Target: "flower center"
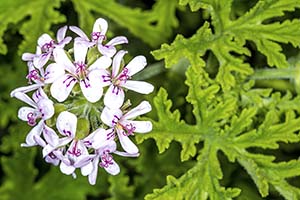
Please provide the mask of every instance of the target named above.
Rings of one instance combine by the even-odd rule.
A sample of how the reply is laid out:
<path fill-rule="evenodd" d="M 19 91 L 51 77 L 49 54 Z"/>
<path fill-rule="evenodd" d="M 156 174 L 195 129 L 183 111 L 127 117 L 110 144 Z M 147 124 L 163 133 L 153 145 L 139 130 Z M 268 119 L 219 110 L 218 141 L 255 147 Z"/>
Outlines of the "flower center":
<path fill-rule="evenodd" d="M 40 118 L 44 116 L 44 114 L 40 112 L 35 111 L 33 112 L 29 112 L 27 115 L 28 125 L 32 126 L 36 125 L 36 121 L 39 117 Z"/>
<path fill-rule="evenodd" d="M 118 116 L 114 115 L 114 117 L 112 121 L 112 124 L 115 129 L 117 129 L 121 130 L 123 135 L 126 136 L 133 135 L 134 132 L 136 128 L 132 123 L 129 123 L 124 125 L 119 122 L 120 118 Z M 109 134 L 106 136 L 109 137 Z"/>
<path fill-rule="evenodd" d="M 46 53 L 51 53 L 53 51 L 55 42 L 56 41 L 52 40 L 48 43 L 45 43 L 41 48 L 42 51 Z"/>
<path fill-rule="evenodd" d="M 79 150 L 77 146 L 78 142 L 79 141 L 75 141 L 75 143 L 72 149 L 67 151 L 69 152 L 68 153 L 77 157 L 78 157 L 82 154 L 80 148 Z"/>
<path fill-rule="evenodd" d="M 103 168 L 107 168 L 108 166 L 113 164 L 113 159 L 112 155 L 108 154 L 111 152 L 109 150 L 105 150 L 101 156 L 101 163 L 100 161 L 99 166 Z"/>
<path fill-rule="evenodd" d="M 101 35 L 101 33 L 99 32 L 92 32 L 91 37 L 93 42 L 97 42 L 101 37 L 104 41 L 106 38 L 106 36 L 105 35 Z"/>
<path fill-rule="evenodd" d="M 127 68 L 124 68 L 121 74 L 112 80 L 112 83 L 114 87 L 112 93 L 116 94 L 117 95 L 118 95 L 121 89 L 121 85 L 123 85 L 127 80 L 131 78 L 129 75 L 129 72 Z"/>
<path fill-rule="evenodd" d="M 33 71 L 32 69 L 26 77 L 28 80 L 29 84 L 33 83 L 32 82 L 32 81 L 36 82 L 34 81 L 43 81 L 43 79 L 39 74 L 38 70 L 34 69 Z"/>

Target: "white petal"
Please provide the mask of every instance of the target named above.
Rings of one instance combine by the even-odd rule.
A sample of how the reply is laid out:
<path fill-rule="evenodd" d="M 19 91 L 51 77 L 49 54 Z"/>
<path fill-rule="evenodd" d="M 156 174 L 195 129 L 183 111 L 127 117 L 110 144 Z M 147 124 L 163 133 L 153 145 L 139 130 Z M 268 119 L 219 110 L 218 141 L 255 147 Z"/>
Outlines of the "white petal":
<path fill-rule="evenodd" d="M 60 167 L 61 172 L 67 175 L 70 175 L 75 171 L 75 167 L 70 165 L 67 165 L 63 162 L 61 162 Z"/>
<path fill-rule="evenodd" d="M 152 123 L 149 121 L 133 121 L 129 120 L 125 122 L 127 123 L 125 124 L 129 123 L 129 124 L 131 123 L 135 128 L 134 132 L 141 133 L 146 133 L 151 131 L 152 129 Z"/>
<path fill-rule="evenodd" d="M 80 85 L 82 92 L 85 97 L 89 102 L 94 103 L 98 101 L 101 97 L 103 93 L 103 89 L 101 84 L 101 80 L 99 79 L 95 79 L 93 75 L 94 74 L 90 74 L 89 76 L 89 80 L 85 79 L 80 81 Z"/>
<path fill-rule="evenodd" d="M 89 41 L 89 39 L 85 33 L 78 27 L 74 26 L 70 26 L 69 29 L 78 35 L 82 38 L 87 41 Z"/>
<path fill-rule="evenodd" d="M 90 70 L 99 69 L 104 69 L 108 68 L 111 64 L 112 62 L 111 58 L 110 58 L 106 56 L 102 56 L 96 60 L 92 65 L 90 65 L 88 69 Z"/>
<path fill-rule="evenodd" d="M 137 106 L 128 112 L 122 117 L 125 119 L 132 119 L 140 115 L 150 112 L 152 108 L 151 109 L 151 105 L 146 101 L 141 102 L 138 106 Z"/>
<path fill-rule="evenodd" d="M 57 40 L 58 43 L 62 41 L 65 37 L 67 29 L 67 26 L 65 26 L 61 27 L 57 32 L 57 36 L 56 34 Z"/>
<path fill-rule="evenodd" d="M 51 63 L 53 64 L 48 65 L 46 69 L 44 79 L 45 79 L 45 83 L 51 83 L 58 79 L 60 77 L 64 75 L 65 73 L 64 67 L 56 63 Z"/>
<path fill-rule="evenodd" d="M 135 154 L 139 152 L 139 151 L 136 145 L 130 140 L 128 136 L 124 135 L 122 132 L 122 130 L 118 129 L 117 130 L 118 137 L 122 147 L 127 153 L 131 154 Z"/>
<path fill-rule="evenodd" d="M 147 94 L 151 93 L 154 89 L 153 85 L 149 83 L 142 81 L 137 81 L 130 80 L 126 81 L 123 85 L 122 83 L 122 86 L 130 90 L 143 94 Z"/>
<path fill-rule="evenodd" d="M 65 52 L 64 49 L 59 48 L 55 48 L 53 51 L 53 54 L 55 62 L 59 65 L 63 67 L 63 68 L 71 73 L 76 74 L 76 68 Z"/>
<path fill-rule="evenodd" d="M 42 54 L 41 54 L 33 58 L 33 63 L 36 68 L 41 69 L 49 60 L 51 56 L 51 53 L 44 53 Z"/>
<path fill-rule="evenodd" d="M 126 152 L 115 151 L 112 153 L 125 157 L 137 157 L 141 154 L 138 153 L 132 154 L 130 154 Z"/>
<path fill-rule="evenodd" d="M 93 26 L 93 32 L 99 32 L 102 34 L 100 35 L 105 35 L 107 31 L 108 25 L 108 24 L 106 20 L 102 18 L 98 18 L 95 22 Z"/>
<path fill-rule="evenodd" d="M 95 157 L 92 163 L 93 164 L 93 168 L 92 171 L 88 176 L 89 183 L 92 185 L 95 185 L 97 177 L 98 171 L 99 156 L 98 156 L 96 157 Z"/>
<path fill-rule="evenodd" d="M 93 166 L 92 162 L 89 162 L 88 164 L 82 167 L 81 168 L 81 172 L 83 176 L 86 176 L 90 174 L 90 172 L 91 174 L 93 170 Z"/>
<path fill-rule="evenodd" d="M 43 132 L 43 136 L 46 142 L 52 146 L 56 146 L 55 147 L 58 145 L 59 141 L 59 137 L 53 129 L 45 125 Z"/>
<path fill-rule="evenodd" d="M 87 51 L 89 46 L 84 43 L 80 41 L 82 40 L 75 39 L 74 44 L 74 56 L 75 62 L 78 62 L 85 63 L 86 55 L 87 55 Z"/>
<path fill-rule="evenodd" d="M 116 175 L 119 174 L 120 170 L 120 168 L 118 164 L 113 160 L 112 159 L 112 164 L 109 164 L 108 167 L 103 168 L 109 173 L 112 175 Z"/>
<path fill-rule="evenodd" d="M 121 62 L 124 56 L 127 52 L 128 51 L 121 50 L 119 51 L 118 51 L 116 55 L 114 57 L 112 67 L 112 77 L 116 77 L 119 72 L 120 66 L 121 66 Z"/>
<path fill-rule="evenodd" d="M 118 122 L 116 117 L 118 117 L 120 119 L 122 115 L 122 111 L 119 109 L 111 109 L 107 107 L 105 107 L 102 112 L 101 114 L 101 118 L 102 122 L 109 126 L 109 127 L 113 127 L 115 124 L 114 125 L 113 121 Z"/>
<path fill-rule="evenodd" d="M 128 75 L 131 76 L 142 70 L 147 64 L 146 58 L 143 56 L 137 56 L 135 57 L 128 63 L 126 67 L 128 70 Z"/>
<path fill-rule="evenodd" d="M 15 97 L 20 100 L 26 103 L 34 108 L 37 108 L 37 104 L 27 95 L 25 93 L 19 92 L 15 92 L 14 94 L 14 98 Z"/>
<path fill-rule="evenodd" d="M 114 57 L 112 56 L 116 53 L 117 49 L 113 46 L 103 45 L 100 43 L 98 43 L 98 50 L 102 55 L 110 57 Z"/>
<path fill-rule="evenodd" d="M 42 120 L 34 127 L 33 127 L 26 137 L 26 143 L 21 144 L 22 147 L 29 147 L 38 145 L 38 144 L 35 139 L 35 136 L 40 136 L 42 132 L 44 124 L 44 121 Z"/>
<path fill-rule="evenodd" d="M 25 61 L 32 61 L 35 56 L 38 56 L 36 54 L 28 53 L 23 53 L 22 56 L 22 60 Z"/>
<path fill-rule="evenodd" d="M 75 136 L 77 125 L 77 118 L 74 114 L 67 111 L 64 111 L 60 113 L 57 118 L 56 126 L 59 132 L 63 135 L 69 137 L 74 138 Z"/>
<path fill-rule="evenodd" d="M 43 84 L 34 84 L 32 85 L 26 86 L 17 88 L 13 90 L 10 94 L 11 97 L 16 97 L 16 94 L 20 92 L 21 93 L 25 93 L 30 92 L 39 88 L 43 86 Z M 23 101 L 25 100 L 19 99 Z"/>
<path fill-rule="evenodd" d="M 38 106 L 39 110 L 42 114 L 42 119 L 46 120 L 50 118 L 54 115 L 54 109 L 53 102 L 51 100 L 47 99 L 42 99 L 38 102 Z"/>
<path fill-rule="evenodd" d="M 43 99 L 48 99 L 48 97 L 42 88 L 38 88 L 38 90 L 37 90 L 33 93 L 32 98 L 34 101 L 35 102 L 37 102 Z"/>
<path fill-rule="evenodd" d="M 51 39 L 50 35 L 46 34 L 41 35 L 38 39 L 38 44 L 41 48 L 44 44 L 49 43 L 52 41 L 52 37 Z"/>
<path fill-rule="evenodd" d="M 53 83 L 50 88 L 51 95 L 57 100 L 57 101 L 62 102 L 67 99 L 77 81 L 75 78 L 68 74 L 66 74 L 62 76 L 55 81 Z"/>
<path fill-rule="evenodd" d="M 118 36 L 116 37 L 115 37 L 109 41 L 106 45 L 110 46 L 114 46 L 120 44 L 128 43 L 128 41 L 126 37 L 122 36 Z"/>
<path fill-rule="evenodd" d="M 36 109 L 29 107 L 21 107 L 18 111 L 18 118 L 24 121 L 28 121 L 28 118 L 27 117 L 29 113 L 33 113 L 37 110 Z"/>
<path fill-rule="evenodd" d="M 112 85 L 110 85 L 110 86 L 105 94 L 104 99 L 104 105 L 110 108 L 120 108 L 123 104 L 125 96 L 123 89 L 119 87 L 116 87 Z"/>
<path fill-rule="evenodd" d="M 102 128 L 99 128 L 97 129 L 86 137 L 86 138 L 83 139 L 84 143 L 87 147 L 91 147 L 95 149 L 97 149 L 104 144 L 107 138 L 106 130 Z"/>

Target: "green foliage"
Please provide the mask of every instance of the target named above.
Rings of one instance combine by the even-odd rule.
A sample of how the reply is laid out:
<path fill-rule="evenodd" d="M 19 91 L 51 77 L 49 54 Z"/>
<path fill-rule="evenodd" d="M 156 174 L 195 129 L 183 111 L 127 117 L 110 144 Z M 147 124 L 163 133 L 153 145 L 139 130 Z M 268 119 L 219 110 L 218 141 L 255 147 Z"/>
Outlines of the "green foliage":
<path fill-rule="evenodd" d="M 151 4 L 147 1 L 69 0 L 36 0 L 26 1 L 22 0 L 10 1 L 0 0 L 0 55 L 0 87 L 1 91 L 0 100 L 0 200 L 31 199 L 117 199 L 209 199 L 213 200 L 236 199 L 300 199 L 300 163 L 299 158 L 300 104 L 299 88 L 300 0 L 260 0 L 256 1 L 210 0 L 158 0 Z M 62 174 L 57 167 L 48 165 L 43 159 L 39 148 L 21 148 L 20 143 L 24 142 L 29 127 L 22 122 L 16 122 L 19 103 L 9 97 L 9 92 L 14 88 L 24 84 L 26 73 L 26 63 L 20 61 L 20 55 L 25 52 L 34 52 L 37 38 L 43 33 L 53 34 L 62 23 L 68 19 L 67 25 L 78 25 L 89 35 L 94 22 L 97 17 L 107 18 L 110 23 L 110 34 L 115 36 L 122 35 L 130 37 L 129 41 L 133 43 L 133 49 L 140 54 L 146 52 L 149 64 L 145 71 L 137 75 L 137 79 L 147 79 L 154 84 L 157 90 L 149 97 L 154 110 L 145 118 L 152 121 L 153 129 L 151 133 L 135 135 L 140 151 L 140 157 L 134 159 L 114 157 L 120 163 L 121 173 L 116 176 L 109 176 L 103 169 L 99 169 L 96 186 L 90 186 L 86 178 L 78 174 L 77 180 Z M 155 62 L 149 53 L 150 51 L 156 60 L 164 60 L 166 70 L 161 62 Z"/>

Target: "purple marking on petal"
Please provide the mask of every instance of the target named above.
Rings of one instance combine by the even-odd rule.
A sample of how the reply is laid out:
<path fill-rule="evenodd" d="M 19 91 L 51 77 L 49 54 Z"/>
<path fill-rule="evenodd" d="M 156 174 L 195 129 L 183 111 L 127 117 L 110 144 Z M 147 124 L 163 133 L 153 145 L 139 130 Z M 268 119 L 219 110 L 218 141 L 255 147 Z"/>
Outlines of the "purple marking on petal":
<path fill-rule="evenodd" d="M 64 85 L 69 79 L 69 81 L 66 85 L 66 87 L 69 87 L 73 81 L 76 81 L 76 78 L 72 77 L 74 76 L 69 75 L 63 82 Z M 71 80 L 70 81 L 70 79 L 71 79 Z"/>
<path fill-rule="evenodd" d="M 109 140 L 110 140 L 110 139 L 115 137 L 115 132 L 112 128 L 112 131 L 108 133 L 107 134 L 107 138 L 105 139 Z"/>
<path fill-rule="evenodd" d="M 31 112 L 27 114 L 28 123 L 31 127 L 32 126 L 36 125 L 36 115 L 32 112 Z"/>
<path fill-rule="evenodd" d="M 45 43 L 41 48 L 43 52 L 48 53 L 52 53 L 52 52 L 54 48 L 55 42 L 56 41 L 52 40 L 48 43 Z"/>
<path fill-rule="evenodd" d="M 77 148 L 77 145 L 78 141 L 76 141 L 71 151 L 69 150 L 68 149 L 68 153 L 70 153 L 70 154 L 75 156 L 78 157 L 82 154 L 80 149 Z"/>
<path fill-rule="evenodd" d="M 65 130 L 64 128 L 63 133 L 70 137 L 72 134 L 70 130 Z"/>
<path fill-rule="evenodd" d="M 93 42 L 97 42 L 101 37 L 102 40 L 106 40 L 106 36 L 105 35 L 101 35 L 101 33 L 99 32 L 92 32 L 91 37 Z"/>
<path fill-rule="evenodd" d="M 107 168 L 108 166 L 113 164 L 113 156 L 109 154 L 110 152 L 109 150 L 105 150 L 101 156 L 101 163 L 100 161 L 99 166 L 103 168 Z"/>
<path fill-rule="evenodd" d="M 115 126 L 116 126 L 118 122 L 120 119 L 117 115 L 114 115 L 114 117 L 112 121 L 112 125 Z"/>
<path fill-rule="evenodd" d="M 57 155 L 56 157 L 55 154 L 52 152 L 47 155 L 52 159 L 57 159 Z"/>
<path fill-rule="evenodd" d="M 83 143 L 86 145 L 91 146 L 92 144 L 92 142 L 90 141 L 84 141 Z"/>
<path fill-rule="evenodd" d="M 26 77 L 27 78 L 29 83 L 31 84 L 32 82 L 30 81 L 35 80 L 41 80 L 38 70 L 34 69 L 33 71 L 32 69 Z"/>
<path fill-rule="evenodd" d="M 118 85 L 114 85 L 113 88 L 112 93 L 118 95 L 121 89 Z"/>
<path fill-rule="evenodd" d="M 84 83 L 84 86 L 87 88 L 92 86 L 87 82 L 89 81 L 87 77 L 86 79 L 80 81 Z"/>
<path fill-rule="evenodd" d="M 111 81 L 111 77 L 108 75 L 102 75 L 103 82 L 107 82 Z"/>

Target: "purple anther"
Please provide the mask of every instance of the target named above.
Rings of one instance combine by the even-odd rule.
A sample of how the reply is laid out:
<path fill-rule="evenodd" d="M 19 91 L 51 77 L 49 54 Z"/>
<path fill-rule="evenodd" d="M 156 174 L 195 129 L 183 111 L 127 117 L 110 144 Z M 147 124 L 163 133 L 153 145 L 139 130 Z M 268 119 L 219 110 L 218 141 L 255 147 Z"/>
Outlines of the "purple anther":
<path fill-rule="evenodd" d="M 31 80 L 40 80 L 40 77 L 38 72 L 35 68 L 33 71 L 32 69 L 26 77 L 29 81 L 30 84 L 31 82 Z"/>
<path fill-rule="evenodd" d="M 42 51 L 47 53 L 52 52 L 54 47 L 55 42 L 56 41 L 52 40 L 48 43 L 46 43 L 41 47 Z"/>
<path fill-rule="evenodd" d="M 99 166 L 103 168 L 107 168 L 109 165 L 113 164 L 113 159 L 112 155 L 108 154 L 111 152 L 109 150 L 105 150 L 101 156 L 101 163 L 100 161 Z"/>
<path fill-rule="evenodd" d="M 36 117 L 34 113 L 32 112 L 31 112 L 27 114 L 28 123 L 30 126 L 34 126 L 36 123 Z"/>
<path fill-rule="evenodd" d="M 81 155 L 81 150 L 77 148 L 77 143 L 79 142 L 76 141 L 71 151 L 69 149 L 68 153 L 70 153 L 70 154 L 75 156 L 78 157 Z"/>
<path fill-rule="evenodd" d="M 106 36 L 105 35 L 101 35 L 101 33 L 99 32 L 92 32 L 91 37 L 93 42 L 94 41 L 95 42 L 99 40 L 99 38 L 103 38 L 101 39 L 106 40 Z"/>

